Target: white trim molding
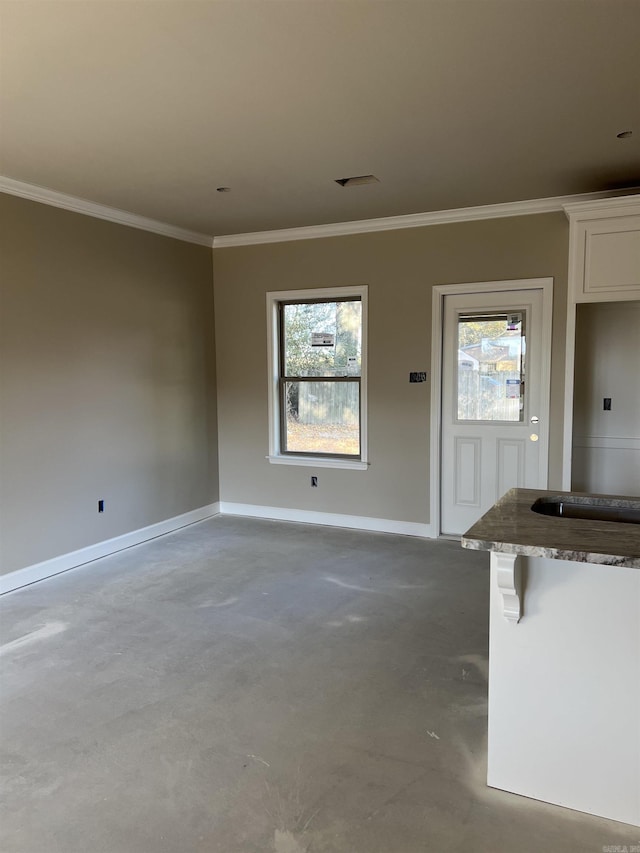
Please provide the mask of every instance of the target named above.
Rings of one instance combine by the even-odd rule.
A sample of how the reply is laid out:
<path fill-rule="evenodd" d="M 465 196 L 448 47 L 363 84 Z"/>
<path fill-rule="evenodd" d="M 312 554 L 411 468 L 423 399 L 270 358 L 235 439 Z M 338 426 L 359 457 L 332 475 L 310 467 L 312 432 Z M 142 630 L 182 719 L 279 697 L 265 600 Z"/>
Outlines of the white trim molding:
<path fill-rule="evenodd" d="M 545 423 L 549 423 L 550 399 L 551 341 L 553 309 L 553 277 L 439 285 L 432 287 L 431 370 L 430 462 L 430 521 L 435 537 L 441 536 L 441 443 L 442 421 L 442 364 L 444 301 L 446 296 L 462 295 L 467 294 L 474 296 L 478 294 L 507 291 L 541 290 L 543 295 L 542 318 L 542 369 L 539 380 L 544 408 L 540 415 Z M 540 456 L 546 461 L 547 467 L 542 488 L 546 488 L 548 475 L 548 462 L 550 429 L 546 429 L 540 444 Z"/>
<path fill-rule="evenodd" d="M 269 452 L 266 458 L 272 464 L 277 464 L 366 470 L 368 466 L 367 413 L 368 313 L 368 284 L 351 286 L 318 288 L 301 290 L 267 292 L 266 297 L 267 321 L 267 343 Z M 302 301 L 306 299 L 343 299 L 350 297 L 359 297 L 362 306 L 360 400 L 360 459 L 354 459 L 334 457 L 295 456 L 281 453 L 280 442 L 279 365 L 279 332 L 278 309 L 280 303 Z"/>
<path fill-rule="evenodd" d="M 583 302 L 592 302 L 591 298 L 585 298 L 584 281 L 586 254 L 586 235 L 584 229 L 590 220 L 601 221 L 640 213 L 640 195 L 635 187 L 635 194 L 626 193 L 622 196 L 611 195 L 605 199 L 593 201 L 585 199 L 563 205 L 570 225 L 569 238 L 567 309 L 565 335 L 565 360 L 562 467 L 562 489 L 570 491 L 572 486 L 572 468 L 574 413 L 575 353 L 577 326 L 577 305 Z M 633 288 L 623 295 L 618 291 L 616 297 L 611 292 L 602 300 L 603 304 L 608 304 L 612 301 L 635 299 Z"/>
<path fill-rule="evenodd" d="M 596 192 L 589 193 L 477 206 L 361 220 L 266 231 L 214 236 L 213 249 L 284 242 L 396 230 L 434 225 L 547 213 L 564 211 L 571 203 L 591 203 L 595 200 L 615 198 L 617 192 Z M 637 192 L 637 188 L 620 191 L 622 195 L 631 192 Z"/>
<path fill-rule="evenodd" d="M 569 220 L 600 219 L 621 216 L 621 210 L 624 214 L 628 208 L 630 212 L 635 213 L 640 203 L 640 195 L 632 194 L 615 197 L 609 193 L 606 198 L 588 200 L 586 196 L 572 203 L 564 203 L 563 208 Z"/>
<path fill-rule="evenodd" d="M 275 455 L 265 457 L 271 464 L 297 466 L 302 467 L 333 468 L 357 470 L 367 470 L 370 465 L 368 462 L 359 460 L 351 460 L 347 458 L 330 458 L 298 455 L 294 456 L 282 456 Z"/>
<path fill-rule="evenodd" d="M 0 192 L 146 231 L 188 242 L 215 248 L 254 245 L 396 230 L 442 224 L 565 211 L 569 214 L 583 204 L 588 205 L 602 200 L 603 206 L 617 198 L 622 199 L 630 193 L 637 193 L 640 188 L 636 187 L 615 191 L 596 192 L 501 203 L 343 222 L 215 236 L 193 231 L 44 187 L 0 175 Z"/>
<path fill-rule="evenodd" d="M 220 506 L 220 514 L 281 521 L 310 524 L 360 530 L 413 536 L 421 538 L 434 538 L 429 524 L 371 517 L 364 517 L 323 512 L 221 501 Z"/>
<path fill-rule="evenodd" d="M 501 596 L 503 617 L 508 621 L 517 624 L 521 617 L 521 605 L 519 569 L 517 561 L 517 555 L 491 551 L 491 565 L 495 570 L 497 587 Z"/>
<path fill-rule="evenodd" d="M 0 192 L 85 215 L 187 242 L 212 247 L 214 239 L 209 235 L 195 232 L 126 211 L 100 204 L 84 199 L 20 181 L 0 175 Z"/>
<path fill-rule="evenodd" d="M 573 447 L 618 450 L 640 450 L 640 437 L 619 437 L 611 436 L 583 435 L 575 434 L 573 438 Z"/>
<path fill-rule="evenodd" d="M 82 566 L 131 547 L 165 535 L 191 525 L 219 515 L 227 515 L 317 525 L 412 536 L 422 538 L 434 538 L 430 525 L 420 523 L 275 507 L 228 502 L 216 502 L 172 518 L 18 570 L 0 576 L 0 596 Z"/>
<path fill-rule="evenodd" d="M 9 573 L 0 577 L 0 595 L 4 594 L 23 587 L 81 566 L 107 556 L 212 517 L 220 513 L 220 504 L 216 502 L 163 521 L 95 544 Z"/>

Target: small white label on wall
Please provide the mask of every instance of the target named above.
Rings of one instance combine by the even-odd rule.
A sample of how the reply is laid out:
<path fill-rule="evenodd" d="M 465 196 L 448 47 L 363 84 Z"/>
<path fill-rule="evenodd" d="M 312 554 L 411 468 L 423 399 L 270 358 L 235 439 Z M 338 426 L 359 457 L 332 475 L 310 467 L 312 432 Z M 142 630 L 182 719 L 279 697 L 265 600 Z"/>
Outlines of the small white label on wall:
<path fill-rule="evenodd" d="M 516 379 L 506 379 L 506 397 L 509 399 L 516 398 L 520 398 L 520 391 L 521 381 Z"/>
<path fill-rule="evenodd" d="M 311 343 L 312 347 L 334 347 L 335 335 L 333 334 L 323 333 L 319 333 L 315 332 L 317 333 L 312 333 L 312 338 Z"/>

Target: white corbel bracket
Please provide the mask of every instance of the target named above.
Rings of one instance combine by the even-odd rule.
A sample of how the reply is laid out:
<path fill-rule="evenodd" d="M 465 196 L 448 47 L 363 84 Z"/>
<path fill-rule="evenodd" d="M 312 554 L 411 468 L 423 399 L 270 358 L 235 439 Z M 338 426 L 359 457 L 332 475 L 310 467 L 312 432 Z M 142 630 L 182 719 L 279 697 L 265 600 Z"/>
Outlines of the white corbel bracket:
<path fill-rule="evenodd" d="M 491 559 L 496 571 L 497 584 L 502 600 L 502 612 L 506 620 L 515 623 L 519 622 L 521 615 L 521 607 L 519 583 L 519 573 L 516 563 L 517 556 L 500 552 L 491 552 Z"/>

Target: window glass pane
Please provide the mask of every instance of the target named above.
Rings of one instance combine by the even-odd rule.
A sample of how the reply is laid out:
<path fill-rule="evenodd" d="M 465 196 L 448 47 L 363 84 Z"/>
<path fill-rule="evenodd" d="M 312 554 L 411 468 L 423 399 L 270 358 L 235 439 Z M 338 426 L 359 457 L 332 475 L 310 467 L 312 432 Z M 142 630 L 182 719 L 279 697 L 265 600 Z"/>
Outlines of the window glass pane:
<path fill-rule="evenodd" d="M 490 317 L 474 316 L 460 317 L 458 323 L 457 398 L 457 420 L 490 421 L 522 421 L 524 406 L 524 366 L 525 346 L 524 313 L 508 313 Z"/>
<path fill-rule="evenodd" d="M 359 397 L 360 391 L 359 382 L 314 382 L 294 382 L 285 382 L 286 405 L 285 450 L 291 452 L 360 455 Z"/>
<path fill-rule="evenodd" d="M 334 301 L 290 304 L 284 303 L 282 309 L 284 356 L 284 375 L 293 377 L 330 376 L 361 376 L 361 331 L 362 303 L 358 301 Z"/>

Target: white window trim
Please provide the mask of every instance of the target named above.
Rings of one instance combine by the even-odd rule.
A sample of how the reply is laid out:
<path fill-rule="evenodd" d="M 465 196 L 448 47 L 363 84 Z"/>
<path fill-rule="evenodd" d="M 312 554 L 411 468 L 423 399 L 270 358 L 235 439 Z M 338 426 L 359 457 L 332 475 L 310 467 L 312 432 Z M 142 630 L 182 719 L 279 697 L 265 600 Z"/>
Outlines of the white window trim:
<path fill-rule="evenodd" d="M 367 338 L 368 322 L 368 285 L 357 285 L 350 287 L 338 287 L 272 292 L 266 293 L 267 305 L 267 332 L 269 450 L 268 461 L 272 464 L 363 470 L 368 469 L 367 416 L 367 383 L 368 343 Z M 362 344 L 360 397 L 361 417 L 360 436 L 361 458 L 352 460 L 345 458 L 336 458 L 317 456 L 294 456 L 282 454 L 280 446 L 278 376 L 278 303 L 285 301 L 295 301 L 309 299 L 327 299 L 360 297 L 362 305 Z"/>

